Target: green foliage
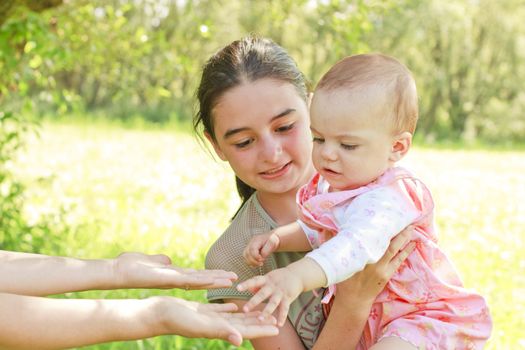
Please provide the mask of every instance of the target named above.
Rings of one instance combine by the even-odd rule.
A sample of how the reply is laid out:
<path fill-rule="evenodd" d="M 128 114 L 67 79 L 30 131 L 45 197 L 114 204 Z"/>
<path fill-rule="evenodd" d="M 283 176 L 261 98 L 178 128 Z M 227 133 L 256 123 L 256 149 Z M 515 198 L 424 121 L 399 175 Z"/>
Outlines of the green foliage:
<path fill-rule="evenodd" d="M 522 20 L 525 10 L 519 0 L 489 1 L 388 0 L 379 2 L 339 0 L 262 1 L 244 0 L 219 2 L 210 0 L 196 1 L 116 1 L 93 1 L 67 2 L 48 11 L 36 13 L 19 6 L 0 32 L 0 69 L 15 65 L 19 68 L 11 84 L 0 83 L 0 94 L 6 95 L 6 90 L 22 93 L 35 103 L 41 113 L 52 116 L 98 110 L 98 115 L 125 120 L 141 118 L 158 123 L 189 119 L 193 113 L 194 93 L 202 65 L 213 52 L 233 40 L 252 32 L 272 38 L 288 50 L 311 81 L 315 82 L 334 62 L 347 55 L 369 51 L 379 51 L 399 57 L 415 73 L 421 98 L 421 121 L 418 132 L 428 141 L 448 139 L 472 141 L 478 138 L 500 143 L 521 141 L 525 136 L 525 95 L 521 86 L 525 76 L 525 68 L 521 63 L 525 57 L 525 27 Z"/>
<path fill-rule="evenodd" d="M 56 212 L 46 214 L 34 220 L 29 220 L 26 215 L 26 195 L 24 183 L 13 174 L 12 167 L 28 133 L 35 131 L 36 125 L 21 117 L 22 113 L 30 113 L 33 109 L 31 97 L 37 92 L 54 87 L 54 80 L 50 75 L 54 70 L 57 58 L 63 56 L 53 43 L 55 37 L 49 29 L 48 23 L 39 13 L 23 11 L 15 0 L 3 4 L 0 8 L 0 77 L 0 230 L 0 249 L 34 252 L 51 252 L 59 255 L 64 249 L 64 237 L 68 234 L 73 234 L 74 230 L 64 222 L 63 217 L 65 213 L 62 207 Z M 20 2 L 37 12 L 47 7 L 57 5 L 60 1 L 35 2 L 27 0 Z"/>
<path fill-rule="evenodd" d="M 525 105 L 525 96 L 521 83 L 525 77 L 525 69 L 522 63 L 525 58 L 525 48 L 523 44 L 525 29 L 522 19 L 525 15 L 525 9 L 518 0 L 492 1 L 465 1 L 405 0 L 377 19 L 376 31 L 364 39 L 374 48 L 393 55 L 405 62 L 415 75 L 421 100 L 419 132 L 426 136 L 426 140 L 447 138 L 471 141 L 478 137 L 495 142 L 516 141 L 525 137 L 525 118 L 522 112 Z"/>
<path fill-rule="evenodd" d="M 69 229 L 62 219 L 63 211 L 56 214 L 47 214 L 31 224 L 24 214 L 25 196 L 25 186 L 13 174 L 11 169 L 16 154 L 23 145 L 23 138 L 30 128 L 28 124 L 9 113 L 0 112 L 0 235 L 0 249 L 30 252 L 47 252 L 62 253 L 63 236 Z"/>
<path fill-rule="evenodd" d="M 7 124 L 12 117 L 12 114 L 0 113 L 0 211 L 2 214 L 0 217 L 0 247 L 7 249 L 11 248 L 10 246 L 14 245 L 18 237 L 26 233 L 26 225 L 21 215 L 23 186 L 13 178 L 11 171 L 7 168 L 14 152 L 20 147 L 20 132 L 18 123 L 13 123 L 14 127 L 9 128 Z"/>
<path fill-rule="evenodd" d="M 43 91 L 55 89 L 56 83 L 52 75 L 60 67 L 59 63 L 64 53 L 58 46 L 56 38 L 47 21 L 42 15 L 19 8 L 0 27 L 0 72 L 0 101 L 3 110 L 10 109 L 20 112 L 23 108 L 30 110 L 32 98 L 38 100 L 43 100 L 39 94 Z"/>
<path fill-rule="evenodd" d="M 49 36 L 44 40 L 24 38 L 23 42 L 6 41 L 5 59 L 18 55 L 13 50 L 27 43 L 30 52 L 24 52 L 27 62 L 20 62 L 34 75 L 47 78 L 49 85 L 40 84 L 40 89 L 31 91 L 31 96 L 42 112 L 54 115 L 74 111 L 104 109 L 111 118 L 131 119 L 138 116 L 156 122 L 189 118 L 193 114 L 194 93 L 202 65 L 213 52 L 230 41 L 252 32 L 271 37 L 286 47 L 296 57 L 313 82 L 336 60 L 346 53 L 365 50 L 366 46 L 360 39 L 363 33 L 372 29 L 369 17 L 371 10 L 364 2 L 349 3 L 342 1 L 321 2 L 301 1 L 279 1 L 269 2 L 247 1 L 219 3 L 215 1 L 152 1 L 128 2 L 99 0 L 88 2 L 72 2 L 40 14 L 32 14 L 26 10 L 12 26 L 4 26 L 5 35 L 31 30 L 22 24 L 39 19 L 38 34 Z M 17 89 L 27 90 L 29 75 L 16 82 Z M 33 58 L 28 54 L 40 48 L 48 50 Z M 320 50 L 319 47 L 332 47 L 334 50 Z"/>

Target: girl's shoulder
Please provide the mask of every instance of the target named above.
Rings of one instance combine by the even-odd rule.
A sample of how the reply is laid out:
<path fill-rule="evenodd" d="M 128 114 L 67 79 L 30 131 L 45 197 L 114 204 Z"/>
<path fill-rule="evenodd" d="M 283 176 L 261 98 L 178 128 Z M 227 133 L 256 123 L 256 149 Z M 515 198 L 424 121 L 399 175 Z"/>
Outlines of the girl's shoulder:
<path fill-rule="evenodd" d="M 253 275 L 251 269 L 245 262 L 242 256 L 244 249 L 249 241 L 254 235 L 267 232 L 274 228 L 272 224 L 260 212 L 255 195 L 252 195 L 240 209 L 230 224 L 226 229 L 217 239 L 213 244 L 207 253 L 205 263 L 207 269 L 222 269 L 236 272 L 241 277 L 239 274 Z"/>

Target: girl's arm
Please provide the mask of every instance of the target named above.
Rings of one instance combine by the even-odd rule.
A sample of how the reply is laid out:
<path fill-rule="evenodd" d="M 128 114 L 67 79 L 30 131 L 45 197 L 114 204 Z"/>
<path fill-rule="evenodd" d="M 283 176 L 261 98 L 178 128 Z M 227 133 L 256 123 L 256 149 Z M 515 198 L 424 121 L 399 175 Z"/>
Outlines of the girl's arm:
<path fill-rule="evenodd" d="M 297 332 L 288 319 L 287 319 L 283 326 L 279 328 L 279 334 L 274 336 L 259 338 L 251 340 L 251 343 L 255 350 L 273 350 L 277 349 L 296 350 L 304 350 L 305 348 Z M 237 299 L 224 300 L 224 301 L 236 304 L 241 311 L 244 305 L 248 301 Z M 264 305 L 259 307 L 260 311 Z"/>
<path fill-rule="evenodd" d="M 223 287 L 231 286 L 232 282 L 236 277 L 235 273 L 218 270 L 206 271 L 179 268 L 172 265 L 169 257 L 162 255 L 146 255 L 138 253 L 124 253 L 114 259 L 79 259 L 64 257 L 54 257 L 36 254 L 0 251 L 0 292 L 37 296 L 42 296 L 61 293 L 97 289 L 138 288 L 169 288 L 180 287 L 196 289 Z"/>
<path fill-rule="evenodd" d="M 132 340 L 167 334 L 176 334 L 188 337 L 196 337 L 217 338 L 229 341 L 235 345 L 240 345 L 243 337 L 271 336 L 277 334 L 278 330 L 272 324 L 275 320 L 267 319 L 261 322 L 257 319 L 257 315 L 235 314 L 227 313 L 236 309 L 234 304 L 212 305 L 201 304 L 171 297 L 156 297 L 140 300 L 103 300 L 55 299 L 0 293 L 0 348 L 17 349 L 61 349 L 112 341 Z"/>
<path fill-rule="evenodd" d="M 408 244 L 413 229 L 410 227 L 405 229 L 392 240 L 385 254 L 377 263 L 367 265 L 363 271 L 357 273 L 349 279 L 338 284 L 337 291 L 329 316 L 313 350 L 348 349 L 355 349 L 360 339 L 372 305 L 376 297 L 383 289 L 388 281 L 416 246 L 414 242 Z"/>

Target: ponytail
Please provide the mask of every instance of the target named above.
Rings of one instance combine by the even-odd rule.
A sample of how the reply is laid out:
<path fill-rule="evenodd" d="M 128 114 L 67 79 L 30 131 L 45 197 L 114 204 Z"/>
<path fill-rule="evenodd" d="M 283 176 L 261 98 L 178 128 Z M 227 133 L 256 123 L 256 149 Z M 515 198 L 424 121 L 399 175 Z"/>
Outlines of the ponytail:
<path fill-rule="evenodd" d="M 254 194 L 256 190 L 245 183 L 239 178 L 236 175 L 235 179 L 236 183 L 237 191 L 241 199 L 241 204 L 232 218 L 232 220 L 234 219 L 237 214 L 250 197 Z"/>

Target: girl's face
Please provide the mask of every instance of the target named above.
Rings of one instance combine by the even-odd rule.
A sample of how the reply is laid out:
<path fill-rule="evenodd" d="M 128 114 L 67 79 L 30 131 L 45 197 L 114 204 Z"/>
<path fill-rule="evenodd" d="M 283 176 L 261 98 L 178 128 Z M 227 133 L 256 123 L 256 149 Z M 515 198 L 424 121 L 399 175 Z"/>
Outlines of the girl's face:
<path fill-rule="evenodd" d="M 281 194 L 295 190 L 307 181 L 312 172 L 311 161 L 311 153 L 312 147 L 307 106 L 292 84 L 270 79 L 261 79 L 254 82 L 244 83 L 226 92 L 219 100 L 212 112 L 215 140 L 207 135 L 217 154 L 223 160 L 228 161 L 236 175 L 244 182 L 257 190 L 261 194 Z"/>

